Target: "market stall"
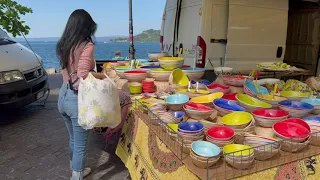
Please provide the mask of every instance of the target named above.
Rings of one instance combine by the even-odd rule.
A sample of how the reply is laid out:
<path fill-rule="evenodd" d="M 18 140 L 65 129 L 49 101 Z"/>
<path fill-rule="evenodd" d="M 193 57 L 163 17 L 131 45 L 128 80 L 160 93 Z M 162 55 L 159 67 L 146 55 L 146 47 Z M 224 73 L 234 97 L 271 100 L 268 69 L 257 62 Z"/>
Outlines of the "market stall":
<path fill-rule="evenodd" d="M 318 116 L 320 108 L 320 100 L 314 97 L 314 90 L 304 83 L 296 80 L 284 81 L 280 79 L 258 79 L 258 71 L 253 71 L 249 75 L 234 74 L 231 68 L 223 67 L 215 71 L 219 77 L 214 83 L 201 79 L 204 74 L 204 69 L 183 67 L 183 57 L 159 57 L 159 66 L 138 67 L 132 70 L 132 66 L 124 67 L 114 66 L 113 74 L 118 75 L 117 83 L 120 88 L 131 93 L 133 98 L 133 106 L 128 119 L 124 124 L 116 152 L 130 171 L 132 179 L 255 179 L 263 177 L 265 179 L 316 179 L 320 177 L 317 173 L 317 166 L 316 162 L 320 153 L 319 147 L 320 143 L 320 116 Z M 283 71 L 290 69 L 286 66 Z M 142 59 L 138 63 L 145 63 Z M 283 69 L 275 67 L 279 71 Z"/>

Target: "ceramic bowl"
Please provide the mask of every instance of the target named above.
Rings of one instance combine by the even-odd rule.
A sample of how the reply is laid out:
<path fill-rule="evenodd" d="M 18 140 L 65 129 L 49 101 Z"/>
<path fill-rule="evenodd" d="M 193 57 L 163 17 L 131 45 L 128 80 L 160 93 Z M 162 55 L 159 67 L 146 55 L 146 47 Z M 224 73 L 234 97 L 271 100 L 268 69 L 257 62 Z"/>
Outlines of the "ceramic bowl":
<path fill-rule="evenodd" d="M 305 127 L 299 124 L 291 122 L 278 122 L 274 124 L 273 129 L 275 133 L 279 138 L 284 139 L 290 140 L 296 142 L 301 142 L 305 140 L 309 137 L 310 133 L 310 131 Z"/>
<path fill-rule="evenodd" d="M 280 94 L 280 96 L 287 98 L 288 100 L 299 101 L 303 99 L 304 98 L 308 98 L 310 95 L 310 93 L 306 93 L 294 91 L 281 91 Z"/>
<path fill-rule="evenodd" d="M 145 69 L 149 70 L 154 69 L 158 69 L 162 67 L 160 66 L 141 66 L 140 69 Z"/>
<path fill-rule="evenodd" d="M 171 70 L 182 67 L 182 66 L 184 63 L 184 58 L 180 57 L 162 57 L 158 59 L 160 66 L 165 69 Z"/>
<path fill-rule="evenodd" d="M 281 122 L 295 123 L 300 125 L 304 127 L 309 131 L 311 131 L 311 129 L 307 122 L 306 123 L 303 119 L 297 118 L 289 118 L 284 120 Z"/>
<path fill-rule="evenodd" d="M 191 102 L 202 104 L 209 104 L 209 106 L 212 106 L 213 99 L 214 100 L 218 98 L 220 98 L 224 95 L 223 94 L 222 92 L 218 92 L 216 93 L 215 93 L 207 95 L 191 98 L 190 101 Z"/>
<path fill-rule="evenodd" d="M 204 76 L 205 70 L 204 68 L 182 68 L 182 71 L 188 76 L 189 80 L 193 80 L 197 81 L 201 79 Z"/>
<path fill-rule="evenodd" d="M 288 99 L 283 97 L 277 96 L 276 96 L 265 94 L 258 94 L 257 97 L 259 100 L 263 101 L 272 105 L 272 107 L 276 108 L 278 107 L 278 103 L 281 101 L 287 100 Z"/>
<path fill-rule="evenodd" d="M 201 111 L 214 111 L 214 109 L 210 107 L 204 105 L 191 102 L 187 102 L 184 106 L 186 110 L 187 109 Z"/>
<path fill-rule="evenodd" d="M 214 83 L 208 85 L 207 84 L 206 89 L 212 93 L 219 92 L 223 92 L 225 94 L 229 92 L 230 91 L 230 87 L 229 86 L 225 86 L 220 84 Z"/>
<path fill-rule="evenodd" d="M 238 104 L 237 98 L 236 97 L 237 93 L 233 93 L 231 94 L 224 94 L 222 97 L 222 98 L 233 102 Z"/>
<path fill-rule="evenodd" d="M 221 118 L 221 122 L 225 125 L 236 129 L 241 129 L 247 127 L 248 124 L 253 120 L 253 116 L 250 113 L 246 112 L 233 112 L 231 113 L 226 115 Z"/>
<path fill-rule="evenodd" d="M 259 109 L 252 112 L 253 115 L 256 123 L 261 126 L 264 127 L 270 128 L 276 123 L 288 118 L 289 114 L 288 112 L 280 109 Z"/>
<path fill-rule="evenodd" d="M 303 118 L 304 122 L 305 120 L 306 122 L 310 127 L 312 132 L 312 135 L 317 136 L 319 136 L 320 138 L 320 116 L 311 116 Z"/>
<path fill-rule="evenodd" d="M 169 108 L 174 111 L 179 111 L 183 109 L 183 105 L 189 101 L 189 97 L 187 95 L 181 94 L 176 94 L 168 96 L 165 100 L 168 105 Z"/>
<path fill-rule="evenodd" d="M 168 53 L 164 52 L 150 52 L 149 54 L 148 52 L 148 57 L 150 61 L 158 61 L 159 58 L 168 56 Z"/>
<path fill-rule="evenodd" d="M 147 78 L 147 73 L 145 71 L 139 70 L 133 70 L 129 71 L 126 71 L 124 74 L 125 78 L 130 82 L 143 82 L 141 81 Z"/>
<path fill-rule="evenodd" d="M 228 141 L 232 139 L 234 137 L 235 133 L 233 129 L 226 126 L 216 126 L 209 128 L 207 132 L 207 136 L 209 136 L 211 138 L 215 140 L 224 141 Z"/>
<path fill-rule="evenodd" d="M 187 86 L 189 82 L 189 80 L 187 76 L 183 73 L 181 69 L 175 69 L 172 73 L 172 80 L 173 84 L 175 84 L 179 86 Z"/>
<path fill-rule="evenodd" d="M 117 76 L 118 76 L 123 79 L 125 79 L 125 75 L 123 74 L 127 71 L 133 70 L 129 68 L 124 68 L 122 69 L 117 69 L 115 70 L 117 74 Z"/>
<path fill-rule="evenodd" d="M 251 80 L 253 80 L 253 78 L 248 76 L 237 75 L 235 76 L 223 76 L 223 82 L 228 85 L 233 86 L 239 87 L 243 86 L 246 79 Z"/>
<path fill-rule="evenodd" d="M 217 110 L 221 116 L 223 116 L 232 112 L 239 111 L 245 111 L 245 109 L 237 104 L 231 101 L 226 100 L 222 98 L 218 98 L 213 101 L 214 106 Z"/>
<path fill-rule="evenodd" d="M 244 92 L 249 95 L 254 97 L 258 95 L 259 94 L 269 94 L 268 89 L 260 85 L 257 85 L 257 86 L 259 90 L 259 93 L 257 90 L 256 86 L 255 86 L 253 81 L 246 79 L 244 83 Z"/>
<path fill-rule="evenodd" d="M 157 81 L 167 82 L 169 78 L 169 77 L 172 72 L 171 70 L 167 70 L 154 68 L 155 69 L 151 69 L 150 74 L 151 77 Z"/>
<path fill-rule="evenodd" d="M 161 120 L 166 124 L 173 124 L 181 122 L 182 119 L 184 115 L 184 112 L 178 112 L 182 114 L 176 116 L 176 114 L 168 112 L 158 112 L 158 115 L 160 119 Z"/>
<path fill-rule="evenodd" d="M 314 114 L 318 114 L 316 115 L 320 114 L 320 99 L 315 98 L 312 98 L 308 99 L 302 99 L 301 102 L 307 103 L 313 105 L 314 107 L 313 111 L 311 112 Z"/>
<path fill-rule="evenodd" d="M 205 169 L 214 165 L 219 161 L 220 157 L 221 156 L 217 156 L 212 158 L 206 158 L 196 155 L 191 149 L 190 152 L 190 157 L 194 165 L 198 167 L 198 168 Z"/>
<path fill-rule="evenodd" d="M 195 110 L 187 108 L 186 107 L 185 105 L 183 108 L 187 115 L 189 117 L 196 120 L 207 119 L 211 116 L 214 111 L 214 109 L 205 111 L 199 110 Z"/>
<path fill-rule="evenodd" d="M 216 67 L 215 66 L 214 71 L 217 76 L 222 75 L 231 75 L 233 70 L 233 68 L 229 67 Z"/>
<path fill-rule="evenodd" d="M 191 144 L 191 148 L 194 153 L 199 156 L 208 158 L 212 157 L 216 157 L 216 156 L 220 155 L 221 151 L 219 147 L 209 142 L 205 141 L 196 141 Z"/>
<path fill-rule="evenodd" d="M 178 131 L 184 133 L 198 133 L 203 131 L 204 127 L 200 122 L 183 122 L 178 125 Z"/>
<path fill-rule="evenodd" d="M 246 157 L 250 156 L 254 154 L 254 150 L 249 146 L 240 144 L 229 144 L 231 145 L 227 145 L 223 148 L 223 152 L 224 154 L 236 157 L 239 156 Z"/>
<path fill-rule="evenodd" d="M 236 97 L 238 101 L 240 106 L 244 107 L 247 111 L 251 112 L 258 109 L 265 108 L 271 108 L 272 106 L 271 104 L 264 102 L 248 95 L 244 94 L 237 94 Z"/>
<path fill-rule="evenodd" d="M 310 113 L 314 108 L 314 106 L 310 104 L 302 102 L 296 101 L 287 100 L 279 102 L 279 108 L 288 112 L 290 117 L 294 117 L 299 118 L 304 117 Z"/>

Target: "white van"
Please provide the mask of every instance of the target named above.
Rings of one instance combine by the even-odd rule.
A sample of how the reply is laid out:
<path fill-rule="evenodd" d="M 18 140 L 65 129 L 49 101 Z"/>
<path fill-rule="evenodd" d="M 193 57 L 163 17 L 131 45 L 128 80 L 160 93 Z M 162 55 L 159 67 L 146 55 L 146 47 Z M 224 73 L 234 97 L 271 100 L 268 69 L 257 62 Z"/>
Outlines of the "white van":
<path fill-rule="evenodd" d="M 42 98 L 48 91 L 48 86 L 47 75 L 42 65 L 42 61 L 40 57 L 30 50 L 24 46 L 12 40 L 7 34 L 7 33 L 0 29 L 0 95 L 0 108 L 18 108 L 32 103 Z"/>
<path fill-rule="evenodd" d="M 183 51 L 190 50 L 185 62 L 188 65 L 194 65 L 197 55 L 196 67 L 205 67 L 208 71 L 216 67 L 220 66 L 220 61 L 224 62 L 226 66 L 234 68 L 234 70 L 239 71 L 249 70 L 255 68 L 257 63 L 261 62 L 276 61 L 283 61 L 285 50 L 287 30 L 288 14 L 288 0 L 167 0 L 163 16 L 160 42 L 162 45 L 162 51 L 168 51 L 169 55 L 177 55 L 181 47 Z"/>

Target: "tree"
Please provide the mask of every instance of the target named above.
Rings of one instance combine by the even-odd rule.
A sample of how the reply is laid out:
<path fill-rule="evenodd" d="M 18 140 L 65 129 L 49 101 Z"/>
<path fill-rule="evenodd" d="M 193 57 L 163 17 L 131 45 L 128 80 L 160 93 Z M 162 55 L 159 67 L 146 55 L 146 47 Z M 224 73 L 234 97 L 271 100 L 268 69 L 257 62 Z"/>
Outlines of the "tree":
<path fill-rule="evenodd" d="M 26 25 L 25 26 L 25 21 L 21 20 L 19 16 L 24 15 L 28 13 L 32 13 L 32 9 L 19 4 L 15 1 L 11 0 L 0 0 L 0 26 L 2 26 L 7 32 L 12 34 L 14 38 L 18 35 L 27 34 L 29 33 L 30 27 Z"/>

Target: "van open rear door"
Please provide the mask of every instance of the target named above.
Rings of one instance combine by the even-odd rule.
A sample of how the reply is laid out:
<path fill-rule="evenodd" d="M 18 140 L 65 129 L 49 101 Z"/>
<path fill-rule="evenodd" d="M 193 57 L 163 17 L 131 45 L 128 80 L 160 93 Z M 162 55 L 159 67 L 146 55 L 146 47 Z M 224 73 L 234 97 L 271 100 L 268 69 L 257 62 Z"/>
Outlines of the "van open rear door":
<path fill-rule="evenodd" d="M 161 34 L 160 40 L 161 46 L 161 50 L 170 54 L 168 55 L 173 55 L 173 49 L 174 51 L 173 45 L 175 29 L 176 17 L 177 8 L 177 4 L 178 0 L 167 0 L 164 12 L 162 21 Z"/>
<path fill-rule="evenodd" d="M 229 3 L 228 30 L 227 36 L 226 59 L 225 65 L 234 68 L 234 70 L 249 70 L 255 68 L 257 63 L 266 62 L 283 61 L 285 50 L 287 28 L 288 8 L 288 0 L 230 0 Z"/>

